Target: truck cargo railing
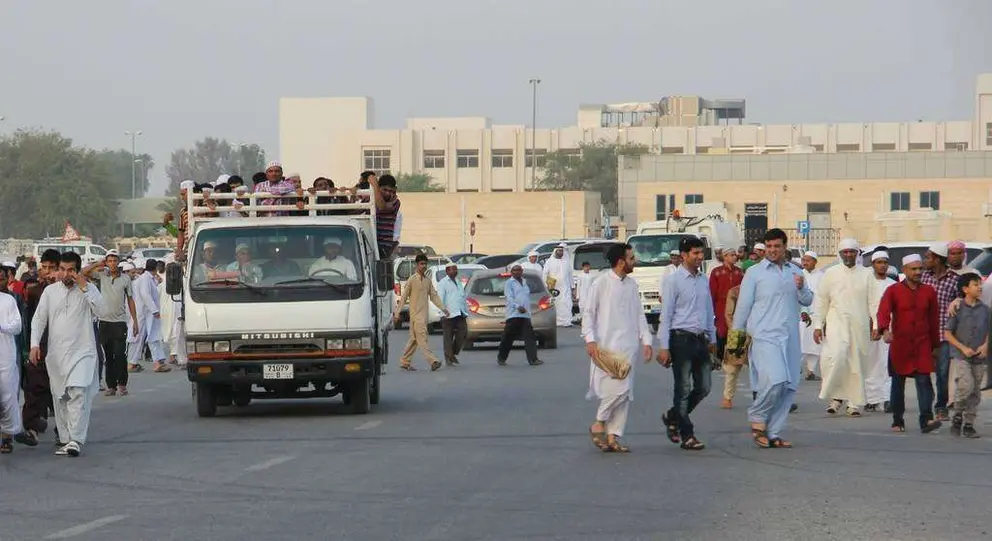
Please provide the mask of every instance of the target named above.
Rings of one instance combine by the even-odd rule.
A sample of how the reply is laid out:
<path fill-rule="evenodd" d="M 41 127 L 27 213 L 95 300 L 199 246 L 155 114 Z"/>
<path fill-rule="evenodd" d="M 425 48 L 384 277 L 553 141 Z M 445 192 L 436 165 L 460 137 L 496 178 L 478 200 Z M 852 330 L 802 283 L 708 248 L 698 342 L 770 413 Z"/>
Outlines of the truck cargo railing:
<path fill-rule="evenodd" d="M 187 192 L 187 206 L 191 228 L 197 223 L 221 220 L 234 220 L 242 218 L 276 218 L 295 215 L 306 212 L 305 216 L 336 216 L 363 217 L 371 220 L 374 231 L 376 210 L 373 191 L 369 190 L 340 189 L 336 190 L 311 192 L 306 190 L 280 194 L 264 192 L 222 193 L 205 192 L 201 193 Z M 220 212 L 238 212 L 239 216 L 231 217 L 219 216 Z M 334 201 L 318 202 L 318 198 L 334 198 Z M 275 204 L 265 204 L 265 200 L 275 200 Z M 230 204 L 216 204 L 222 201 L 230 201 Z"/>

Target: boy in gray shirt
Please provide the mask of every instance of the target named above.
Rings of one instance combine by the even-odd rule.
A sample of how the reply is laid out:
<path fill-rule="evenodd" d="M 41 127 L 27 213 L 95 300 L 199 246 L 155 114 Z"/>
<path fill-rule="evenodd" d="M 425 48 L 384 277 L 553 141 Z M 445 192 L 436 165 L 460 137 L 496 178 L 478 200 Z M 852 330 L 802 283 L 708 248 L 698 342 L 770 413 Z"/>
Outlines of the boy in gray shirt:
<path fill-rule="evenodd" d="M 964 298 L 957 312 L 947 320 L 945 338 L 951 346 L 951 359 L 955 366 L 956 379 L 955 398 L 955 414 L 952 420 L 952 433 L 969 438 L 979 438 L 974 426 L 977 410 L 981 400 L 981 383 L 989 347 L 990 315 L 992 311 L 980 301 L 982 290 L 982 279 L 977 273 L 965 273 L 959 277 L 958 288 Z"/>

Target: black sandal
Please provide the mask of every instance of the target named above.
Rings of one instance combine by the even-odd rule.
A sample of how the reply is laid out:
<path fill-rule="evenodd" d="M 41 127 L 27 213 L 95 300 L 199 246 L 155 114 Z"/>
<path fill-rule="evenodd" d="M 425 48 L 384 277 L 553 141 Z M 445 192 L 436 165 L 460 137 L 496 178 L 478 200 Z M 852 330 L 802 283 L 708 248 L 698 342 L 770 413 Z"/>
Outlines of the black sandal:
<path fill-rule="evenodd" d="M 0 442 L 0 454 L 9 454 L 13 452 L 13 442 L 12 438 L 4 437 Z"/>
<path fill-rule="evenodd" d="M 771 447 L 771 442 L 767 435 L 766 429 L 759 429 L 752 426 L 751 429 L 752 434 L 752 438 L 755 444 L 760 448 L 766 449 Z M 763 438 L 764 442 L 761 441 Z"/>
<path fill-rule="evenodd" d="M 662 416 L 662 421 L 666 428 L 666 435 L 670 442 L 674 444 L 679 444 L 681 440 L 678 430 L 678 425 L 671 422 L 668 417 L 668 412 L 665 412 Z"/>
<path fill-rule="evenodd" d="M 442 363 L 440 361 L 436 361 L 431 364 L 430 371 L 434 372 L 438 370 L 442 367 Z"/>
<path fill-rule="evenodd" d="M 790 449 L 794 447 L 792 443 L 777 437 L 770 439 L 769 440 L 769 447 L 779 449 Z"/>
<path fill-rule="evenodd" d="M 693 436 L 692 436 L 687 439 L 681 443 L 681 448 L 684 450 L 697 451 L 705 449 L 705 445 Z"/>

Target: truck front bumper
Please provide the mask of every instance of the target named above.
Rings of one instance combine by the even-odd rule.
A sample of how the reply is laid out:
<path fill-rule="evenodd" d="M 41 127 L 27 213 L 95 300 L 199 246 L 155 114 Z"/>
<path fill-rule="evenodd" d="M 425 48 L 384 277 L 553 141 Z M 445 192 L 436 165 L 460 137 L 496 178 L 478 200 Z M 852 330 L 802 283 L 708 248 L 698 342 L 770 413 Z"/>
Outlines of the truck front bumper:
<path fill-rule="evenodd" d="M 313 381 L 331 382 L 335 383 L 360 380 L 374 376 L 375 367 L 372 355 L 336 358 L 283 358 L 267 360 L 250 359 L 202 360 L 189 360 L 187 367 L 187 376 L 190 382 L 228 385 L 259 385 L 284 383 L 292 381 L 302 383 Z M 280 370 L 266 370 L 265 365 L 272 365 Z M 286 365 L 292 365 L 291 378 L 287 369 Z M 283 377 L 273 377 L 276 373 Z"/>

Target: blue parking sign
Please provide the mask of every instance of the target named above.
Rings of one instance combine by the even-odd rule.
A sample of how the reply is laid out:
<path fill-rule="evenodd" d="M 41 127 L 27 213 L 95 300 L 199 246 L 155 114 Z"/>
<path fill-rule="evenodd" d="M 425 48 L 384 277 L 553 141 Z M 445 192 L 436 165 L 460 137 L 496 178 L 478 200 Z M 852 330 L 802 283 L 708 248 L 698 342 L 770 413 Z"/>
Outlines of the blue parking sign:
<path fill-rule="evenodd" d="M 797 221 L 797 228 L 799 233 L 804 235 L 809 233 L 810 229 L 810 222 L 807 220 Z"/>

